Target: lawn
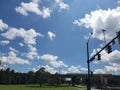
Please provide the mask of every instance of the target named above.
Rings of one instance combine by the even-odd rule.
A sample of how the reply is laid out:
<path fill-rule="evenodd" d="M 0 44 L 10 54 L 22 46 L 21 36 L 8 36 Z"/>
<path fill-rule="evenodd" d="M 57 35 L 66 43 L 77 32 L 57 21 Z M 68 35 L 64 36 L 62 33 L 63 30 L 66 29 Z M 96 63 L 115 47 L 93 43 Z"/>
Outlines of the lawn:
<path fill-rule="evenodd" d="M 55 87 L 45 86 L 41 87 L 34 85 L 0 85 L 0 90 L 86 90 L 84 89 L 79 89 L 75 87 L 70 87 L 66 86 L 62 87 Z"/>

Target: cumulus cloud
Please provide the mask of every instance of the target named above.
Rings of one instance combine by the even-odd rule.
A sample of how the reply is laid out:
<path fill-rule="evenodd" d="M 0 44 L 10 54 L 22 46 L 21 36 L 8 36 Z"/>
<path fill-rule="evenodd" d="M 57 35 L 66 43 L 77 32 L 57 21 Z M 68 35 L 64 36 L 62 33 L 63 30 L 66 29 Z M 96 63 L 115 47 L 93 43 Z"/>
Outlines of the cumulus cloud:
<path fill-rule="evenodd" d="M 60 8 L 60 10 L 59 11 L 67 9 L 69 9 L 69 5 L 65 3 L 61 0 L 56 0 L 56 4 L 57 2 Z"/>
<path fill-rule="evenodd" d="M 0 45 L 6 45 L 10 43 L 10 41 L 6 40 L 2 40 L 4 41 L 0 41 Z"/>
<path fill-rule="evenodd" d="M 23 43 L 19 43 L 20 46 L 24 46 L 24 44 Z"/>
<path fill-rule="evenodd" d="M 0 31 L 2 31 L 8 28 L 8 25 L 5 23 L 0 19 Z"/>
<path fill-rule="evenodd" d="M 28 45 L 29 49 L 29 53 L 28 51 L 27 56 L 30 60 L 31 59 L 37 58 L 38 55 L 37 50 L 36 48 L 31 45 Z"/>
<path fill-rule="evenodd" d="M 99 74 L 103 73 L 101 74 L 107 74 L 105 73 L 110 74 L 120 74 L 120 65 L 118 64 L 111 64 L 113 65 L 106 66 L 102 69 L 96 69 L 94 72 L 94 73 Z"/>
<path fill-rule="evenodd" d="M 15 52 L 15 53 L 19 53 L 19 51 L 11 47 L 9 47 L 9 50 Z"/>
<path fill-rule="evenodd" d="M 76 66 L 72 66 L 68 68 L 68 72 L 75 73 L 80 73 L 80 68 L 79 70 L 80 67 L 79 66 L 75 67 Z"/>
<path fill-rule="evenodd" d="M 45 68 L 45 71 L 50 72 L 48 73 L 55 74 L 57 72 L 54 68 L 49 66 L 50 65 L 44 65 L 46 66 L 41 66 Z"/>
<path fill-rule="evenodd" d="M 56 56 L 48 54 L 45 54 L 41 56 L 41 59 L 46 61 L 48 63 L 54 67 L 58 67 L 62 66 L 67 67 L 66 63 L 65 65 L 63 61 L 58 60 L 58 56 Z"/>
<path fill-rule="evenodd" d="M 91 13 L 89 14 L 85 14 L 85 17 L 74 21 L 73 24 L 75 24 L 79 26 L 83 25 L 84 26 L 87 28 L 91 28 L 93 31 L 93 38 L 96 38 L 100 40 L 104 40 L 104 35 L 103 37 L 102 29 L 104 29 L 107 31 L 105 32 L 106 34 L 105 36 L 107 41 L 109 41 L 114 37 L 116 36 L 116 32 L 120 30 L 120 7 L 117 7 L 117 8 L 105 10 L 99 9 L 100 10 L 91 11 Z"/>
<path fill-rule="evenodd" d="M 80 66 L 75 66 L 71 65 L 73 66 L 68 67 L 67 70 L 62 70 L 61 72 L 62 74 L 73 73 L 77 73 L 86 72 L 87 70 L 88 69 Z"/>
<path fill-rule="evenodd" d="M 25 16 L 28 16 L 29 12 L 30 12 L 43 17 L 43 18 L 47 18 L 51 16 L 51 13 L 55 10 L 53 9 L 57 7 L 55 6 L 59 6 L 60 9 L 58 10 L 60 11 L 69 9 L 69 5 L 65 3 L 61 0 L 54 0 L 54 4 L 55 3 L 52 7 L 47 7 L 43 6 L 42 9 L 40 5 L 41 5 L 42 1 L 38 0 L 32 0 L 32 1 L 27 3 L 23 2 L 21 2 L 20 6 L 16 7 L 15 10 L 16 12 L 21 14 Z"/>
<path fill-rule="evenodd" d="M 21 5 L 15 8 L 16 12 L 17 12 L 23 15 L 28 16 L 28 12 L 34 13 L 43 17 L 43 18 L 47 18 L 50 17 L 51 12 L 49 8 L 45 8 L 44 6 L 43 10 L 38 9 L 40 8 L 39 5 L 39 0 L 32 0 L 31 2 L 27 3 L 22 2 Z"/>
<path fill-rule="evenodd" d="M 32 69 L 32 71 L 36 72 L 37 71 L 42 67 L 46 68 L 45 69 L 45 71 L 50 72 L 48 73 L 55 74 L 57 72 L 54 68 L 49 66 L 50 65 L 44 65 L 40 66 L 41 65 L 37 66 L 37 67 Z"/>
<path fill-rule="evenodd" d="M 56 37 L 56 36 L 53 32 L 49 31 L 48 32 L 48 36 L 50 40 L 54 40 L 52 39 Z"/>
<path fill-rule="evenodd" d="M 11 50 L 8 54 L 8 56 L 1 56 L 0 58 L 1 62 L 11 64 L 25 64 L 30 65 L 30 62 L 27 60 L 25 60 L 19 57 L 17 57 L 16 53 L 12 51 Z"/>
<path fill-rule="evenodd" d="M 1 34 L 1 36 L 2 36 L 10 40 L 12 40 L 16 38 L 16 37 L 20 37 L 24 39 L 24 43 L 29 44 L 36 44 L 36 37 L 38 36 L 42 36 L 42 34 L 38 33 L 33 29 L 26 30 L 23 28 L 18 29 L 16 28 L 11 28 L 6 32 Z"/>

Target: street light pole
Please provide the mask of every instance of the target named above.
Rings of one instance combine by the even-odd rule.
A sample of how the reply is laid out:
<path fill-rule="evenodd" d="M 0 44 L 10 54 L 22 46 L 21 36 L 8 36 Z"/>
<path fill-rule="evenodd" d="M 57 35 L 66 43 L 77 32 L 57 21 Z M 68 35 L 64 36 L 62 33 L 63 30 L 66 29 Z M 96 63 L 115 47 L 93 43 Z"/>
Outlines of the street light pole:
<path fill-rule="evenodd" d="M 90 79 L 91 81 L 90 74 L 90 68 L 89 55 L 89 42 L 87 42 L 87 59 L 88 71 L 88 76 L 87 80 L 88 78 L 87 86 L 87 90 L 91 90 L 91 88 L 90 85 L 91 87 L 90 83 L 91 85 Z"/>
<path fill-rule="evenodd" d="M 91 90 L 91 82 L 90 71 L 90 67 L 89 54 L 89 42 L 90 38 L 93 33 L 92 32 L 89 36 L 87 43 L 87 59 L 88 71 L 88 76 L 87 80 L 88 78 L 87 86 L 87 90 Z"/>

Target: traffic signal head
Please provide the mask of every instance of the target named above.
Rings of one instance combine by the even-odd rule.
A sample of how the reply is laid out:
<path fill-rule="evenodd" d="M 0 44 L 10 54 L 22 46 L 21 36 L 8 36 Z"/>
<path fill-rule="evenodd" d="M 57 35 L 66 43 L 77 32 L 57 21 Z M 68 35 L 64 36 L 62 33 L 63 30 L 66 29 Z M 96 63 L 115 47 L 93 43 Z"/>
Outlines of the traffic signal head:
<path fill-rule="evenodd" d="M 117 31 L 118 38 L 118 42 L 120 45 L 120 30 L 118 33 Z"/>
<path fill-rule="evenodd" d="M 108 44 L 107 49 L 108 54 L 112 52 L 112 48 L 110 44 L 109 46 Z"/>
<path fill-rule="evenodd" d="M 101 60 L 101 54 L 98 54 L 97 58 L 99 59 L 97 60 Z"/>

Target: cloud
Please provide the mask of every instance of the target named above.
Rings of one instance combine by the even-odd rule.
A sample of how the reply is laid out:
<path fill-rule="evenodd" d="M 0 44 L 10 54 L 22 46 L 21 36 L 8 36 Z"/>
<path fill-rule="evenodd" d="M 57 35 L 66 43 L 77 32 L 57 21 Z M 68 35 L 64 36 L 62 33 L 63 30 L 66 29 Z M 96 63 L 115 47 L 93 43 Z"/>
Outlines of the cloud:
<path fill-rule="evenodd" d="M 27 56 L 30 60 L 31 59 L 37 58 L 38 55 L 37 50 L 36 48 L 31 45 L 28 45 L 29 49 L 29 53 L 28 51 Z"/>
<path fill-rule="evenodd" d="M 45 68 L 45 71 L 50 72 L 48 73 L 55 74 L 57 72 L 54 68 L 49 66 L 50 65 L 44 65 L 46 66 L 41 66 Z"/>
<path fill-rule="evenodd" d="M 117 8 L 105 10 L 99 9 L 100 10 L 91 11 L 90 14 L 85 14 L 85 17 L 77 20 L 74 20 L 73 24 L 75 24 L 79 26 L 83 26 L 82 25 L 86 27 L 87 28 L 91 28 L 93 31 L 93 38 L 96 38 L 100 40 L 104 40 L 104 36 L 102 32 L 102 29 L 105 29 L 106 30 L 105 34 L 106 34 L 105 36 L 107 41 L 109 41 L 114 37 L 116 36 L 116 32 L 120 30 L 120 7 L 117 7 Z"/>
<path fill-rule="evenodd" d="M 120 4 L 120 0 L 118 0 L 117 3 Z"/>
<path fill-rule="evenodd" d="M 59 11 L 67 9 L 69 9 L 69 5 L 64 3 L 62 0 L 55 0 L 56 2 L 56 4 L 57 2 L 60 8 L 60 10 Z"/>
<path fill-rule="evenodd" d="M 80 71 L 79 66 L 75 67 L 76 66 L 72 66 L 68 68 L 68 72 L 75 73 L 80 73 Z"/>
<path fill-rule="evenodd" d="M 63 61 L 58 60 L 58 56 L 56 56 L 48 54 L 45 54 L 41 56 L 41 59 L 46 61 L 48 63 L 54 67 L 58 67 L 62 66 L 67 67 L 66 63 L 65 65 Z"/>
<path fill-rule="evenodd" d="M 48 8 L 43 7 L 43 9 L 42 14 L 43 18 L 47 18 L 50 17 L 51 13 L 51 10 Z"/>
<path fill-rule="evenodd" d="M 2 31 L 8 28 L 8 25 L 5 23 L 0 19 L 0 31 Z"/>
<path fill-rule="evenodd" d="M 11 28 L 6 32 L 1 34 L 1 36 L 2 36 L 10 40 L 12 40 L 16 38 L 16 37 L 20 37 L 24 39 L 24 43 L 29 44 L 36 44 L 36 37 L 38 36 L 42 36 L 42 34 L 38 33 L 33 29 L 26 30 L 23 28 L 18 29 L 16 28 Z"/>
<path fill-rule="evenodd" d="M 96 69 L 94 72 L 94 73 L 99 74 L 103 73 L 101 74 L 107 74 L 105 73 L 110 74 L 120 74 L 120 65 L 116 64 L 114 64 L 106 66 L 102 69 Z"/>
<path fill-rule="evenodd" d="M 0 41 L 0 45 L 6 45 L 10 43 L 10 41 L 6 40 L 2 41 Z"/>
<path fill-rule="evenodd" d="M 32 69 L 32 71 L 36 72 L 37 71 L 42 67 L 46 68 L 45 69 L 45 71 L 50 72 L 48 73 L 55 74 L 57 72 L 54 68 L 49 66 L 50 65 L 44 65 L 40 66 L 41 65 L 37 66 L 37 67 Z"/>
<path fill-rule="evenodd" d="M 12 51 L 11 50 L 8 54 L 8 56 L 1 56 L 0 58 L 1 62 L 11 64 L 25 64 L 30 65 L 30 62 L 27 60 L 25 60 L 19 57 L 17 57 L 16 53 Z"/>
<path fill-rule="evenodd" d="M 15 10 L 16 12 L 21 14 L 25 16 L 28 16 L 29 12 L 32 13 L 36 14 L 37 15 L 41 16 L 46 19 L 47 18 L 48 18 L 52 15 L 50 14 L 54 11 L 54 7 L 55 9 L 57 5 L 58 5 L 60 9 L 58 10 L 60 11 L 69 9 L 69 5 L 65 3 L 61 0 L 54 0 L 54 4 L 55 3 L 53 6 L 49 7 L 47 7 L 43 6 L 41 10 L 40 8 L 42 5 L 42 1 L 38 0 L 32 0 L 32 1 L 27 3 L 23 2 L 21 2 L 20 6 L 16 7 Z"/>
<path fill-rule="evenodd" d="M 19 53 L 19 51 L 11 47 L 9 47 L 9 50 L 15 52 L 15 53 Z"/>
<path fill-rule="evenodd" d="M 34 13 L 38 15 L 44 17 L 42 18 L 46 18 L 50 17 L 51 12 L 49 8 L 43 7 L 43 10 L 40 10 L 39 7 L 39 0 L 32 0 L 31 2 L 27 3 L 22 2 L 21 5 L 15 8 L 16 12 L 17 12 L 25 16 L 28 16 L 28 12 Z"/>
<path fill-rule="evenodd" d="M 88 69 L 80 66 L 75 66 L 71 65 L 73 66 L 68 67 L 67 70 L 62 70 L 61 72 L 62 74 L 73 73 L 77 73 L 86 72 L 87 70 Z"/>
<path fill-rule="evenodd" d="M 48 36 L 50 40 L 54 40 L 52 39 L 56 37 L 56 36 L 53 32 L 49 31 L 48 32 Z"/>
<path fill-rule="evenodd" d="M 20 46 L 24 46 L 24 44 L 23 43 L 19 43 Z"/>

